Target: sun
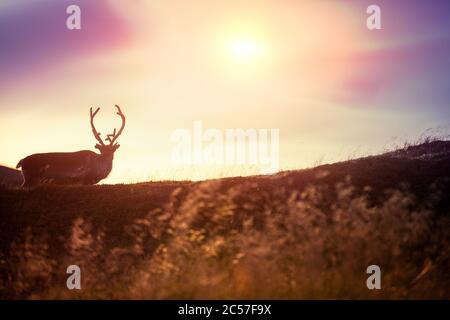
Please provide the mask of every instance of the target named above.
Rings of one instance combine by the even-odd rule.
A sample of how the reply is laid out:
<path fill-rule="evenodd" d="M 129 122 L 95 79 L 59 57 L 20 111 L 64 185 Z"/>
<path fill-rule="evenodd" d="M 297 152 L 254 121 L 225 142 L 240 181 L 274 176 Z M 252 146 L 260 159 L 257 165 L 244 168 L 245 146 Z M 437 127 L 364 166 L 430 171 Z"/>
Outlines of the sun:
<path fill-rule="evenodd" d="M 217 42 L 217 57 L 220 57 L 220 65 L 226 69 L 226 72 L 230 72 L 234 74 L 251 74 L 264 71 L 269 64 L 272 57 L 272 44 L 268 33 L 264 31 L 260 24 L 236 24 L 232 25 L 227 25 L 217 32 L 215 38 Z"/>
<path fill-rule="evenodd" d="M 258 48 L 257 44 L 254 40 L 248 39 L 239 39 L 232 41 L 230 44 L 230 52 L 233 57 L 238 60 L 248 60 L 255 57 L 256 56 L 258 52 Z"/>

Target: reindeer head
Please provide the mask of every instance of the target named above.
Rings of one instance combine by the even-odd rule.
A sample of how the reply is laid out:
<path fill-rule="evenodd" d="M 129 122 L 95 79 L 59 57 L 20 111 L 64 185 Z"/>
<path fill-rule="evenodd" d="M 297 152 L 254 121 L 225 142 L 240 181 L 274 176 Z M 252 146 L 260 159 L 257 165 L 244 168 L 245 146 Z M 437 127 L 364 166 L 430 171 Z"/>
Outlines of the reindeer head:
<path fill-rule="evenodd" d="M 117 109 L 117 114 L 121 117 L 122 123 L 121 127 L 117 133 L 115 127 L 112 134 L 107 134 L 105 141 L 110 142 L 106 145 L 100 137 L 100 133 L 96 129 L 93 121 L 95 116 L 101 108 L 98 108 L 93 112 L 92 108 L 90 108 L 90 122 L 93 134 L 96 139 L 99 143 L 94 146 L 99 150 L 102 155 L 113 156 L 114 152 L 121 146 L 115 141 L 119 137 L 123 130 L 125 125 L 125 117 L 118 105 L 115 105 Z"/>

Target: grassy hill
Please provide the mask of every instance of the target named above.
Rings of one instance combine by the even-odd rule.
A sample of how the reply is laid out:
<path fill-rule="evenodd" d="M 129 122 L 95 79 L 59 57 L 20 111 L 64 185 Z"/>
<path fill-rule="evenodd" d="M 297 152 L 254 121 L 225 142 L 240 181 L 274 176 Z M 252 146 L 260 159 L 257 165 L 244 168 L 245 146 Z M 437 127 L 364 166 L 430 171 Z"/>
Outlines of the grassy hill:
<path fill-rule="evenodd" d="M 15 187 L 0 186 L 0 297 L 7 298 L 290 298 L 450 298 L 450 195 L 450 142 L 434 141 L 384 154 L 302 170 L 283 172 L 275 175 L 229 178 L 196 182 L 153 182 L 123 185 L 76 186 L 46 186 L 25 190 Z M 65 286 L 67 265 L 78 264 L 82 270 L 82 290 L 69 291 Z M 382 271 L 382 290 L 368 290 L 366 286 L 366 267 L 372 264 L 378 264 Z"/>
<path fill-rule="evenodd" d="M 15 169 L 0 165 L 0 186 L 8 186 L 12 187 L 15 186 L 19 186 L 22 184 L 23 180 L 22 175 L 20 171 Z"/>

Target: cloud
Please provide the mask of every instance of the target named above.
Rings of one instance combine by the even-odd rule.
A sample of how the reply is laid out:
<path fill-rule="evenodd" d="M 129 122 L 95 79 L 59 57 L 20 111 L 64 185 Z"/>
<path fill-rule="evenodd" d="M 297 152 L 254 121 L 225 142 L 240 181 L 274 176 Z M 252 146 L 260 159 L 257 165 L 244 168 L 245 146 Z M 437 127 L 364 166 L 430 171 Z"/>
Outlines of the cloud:
<path fill-rule="evenodd" d="M 69 0 L 52 1 L 48 0 L 38 1 L 27 1 L 19 0 L 0 7 L 0 88 L 4 88 L 27 77 L 39 82 L 39 74 L 47 72 L 54 66 L 65 63 L 84 55 L 116 48 L 129 40 L 131 31 L 126 24 L 112 8 L 107 1 Z M 82 14 L 82 29 L 71 31 L 66 28 L 66 7 L 71 4 L 76 4 L 80 6 Z"/>
<path fill-rule="evenodd" d="M 446 101 L 450 100 L 450 93 L 446 79 L 450 68 L 450 43 L 448 39 L 438 40 L 422 41 L 410 44 L 368 50 L 354 54 L 347 61 L 349 68 L 348 75 L 338 88 L 337 93 L 337 100 L 348 105 L 375 105 L 381 101 L 389 101 L 390 106 L 396 103 L 408 104 L 409 106 L 421 103 L 427 104 Z"/>

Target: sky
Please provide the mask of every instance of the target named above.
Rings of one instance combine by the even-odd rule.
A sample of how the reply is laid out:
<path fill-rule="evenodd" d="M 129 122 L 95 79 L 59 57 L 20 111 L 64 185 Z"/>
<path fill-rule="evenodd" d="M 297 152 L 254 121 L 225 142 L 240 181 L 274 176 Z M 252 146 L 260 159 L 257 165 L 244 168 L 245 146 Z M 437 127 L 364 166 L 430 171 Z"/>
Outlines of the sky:
<path fill-rule="evenodd" d="M 244 1 L 188 0 L 121 1 L 117 0 L 3 0 L 0 4 L 0 164 L 14 167 L 20 159 L 32 153 L 94 149 L 95 141 L 89 126 L 89 107 L 102 107 L 95 121 L 101 131 L 110 131 L 121 123 L 115 113 L 114 104 L 120 105 L 127 118 L 127 125 L 119 140 L 121 146 L 115 154 L 114 169 L 104 183 L 135 182 L 148 180 L 199 179 L 259 173 L 255 166 L 181 166 L 170 159 L 174 149 L 173 132 L 181 127 L 193 131 L 194 121 L 201 121 L 204 128 L 279 129 L 279 170 L 296 169 L 377 153 L 428 134 L 447 135 L 450 122 L 450 80 L 450 2 L 438 0 L 346 0 L 254 0 Z M 382 30 L 368 30 L 366 9 L 371 3 L 381 7 Z M 74 3 L 81 8 L 81 30 L 66 29 L 66 8 Z"/>

